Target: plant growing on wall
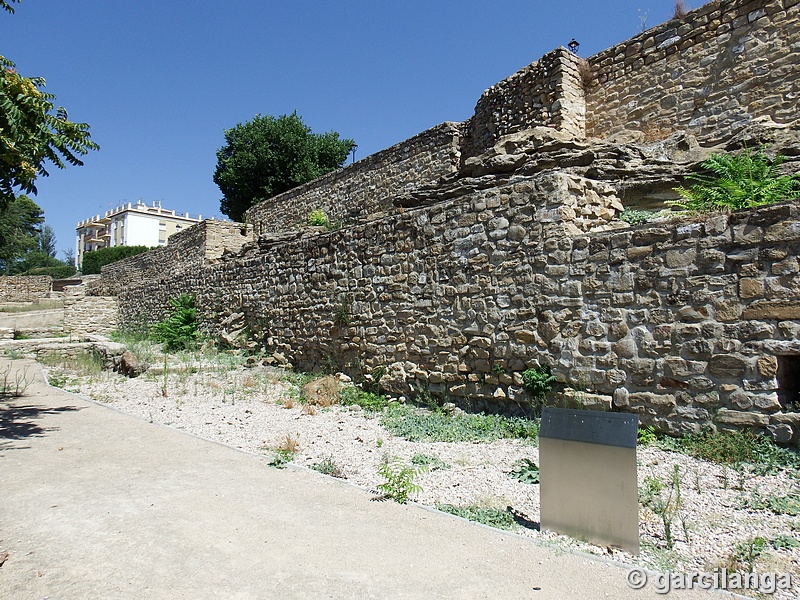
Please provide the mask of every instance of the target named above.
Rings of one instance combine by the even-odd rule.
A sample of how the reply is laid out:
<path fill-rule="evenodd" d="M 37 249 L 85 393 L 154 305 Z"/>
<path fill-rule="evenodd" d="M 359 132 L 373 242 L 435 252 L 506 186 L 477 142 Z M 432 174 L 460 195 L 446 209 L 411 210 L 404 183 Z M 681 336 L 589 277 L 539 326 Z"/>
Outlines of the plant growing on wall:
<path fill-rule="evenodd" d="M 329 219 L 324 211 L 320 209 L 312 210 L 308 215 L 307 220 L 308 225 L 317 226 L 328 227 L 330 223 Z"/>
<path fill-rule="evenodd" d="M 528 369 L 522 373 L 523 386 L 535 401 L 543 401 L 548 393 L 552 390 L 553 386 L 557 379 L 552 373 L 549 365 L 542 365 Z"/>
<path fill-rule="evenodd" d="M 733 210 L 754 208 L 800 197 L 800 177 L 796 175 L 781 175 L 778 168 L 787 159 L 780 155 L 770 161 L 763 148 L 757 151 L 746 148 L 736 155 L 726 154 L 714 154 L 700 165 L 707 172 L 688 175 L 688 179 L 698 182 L 691 186 L 674 188 L 683 198 L 668 203 L 683 210 L 694 211 Z"/>
<path fill-rule="evenodd" d="M 196 344 L 199 336 L 197 325 L 197 312 L 193 296 L 183 294 L 176 298 L 171 298 L 169 302 L 171 309 L 169 316 L 165 319 L 155 324 L 151 331 L 153 337 L 156 341 L 164 343 L 165 350 L 169 352 L 191 348 Z"/>

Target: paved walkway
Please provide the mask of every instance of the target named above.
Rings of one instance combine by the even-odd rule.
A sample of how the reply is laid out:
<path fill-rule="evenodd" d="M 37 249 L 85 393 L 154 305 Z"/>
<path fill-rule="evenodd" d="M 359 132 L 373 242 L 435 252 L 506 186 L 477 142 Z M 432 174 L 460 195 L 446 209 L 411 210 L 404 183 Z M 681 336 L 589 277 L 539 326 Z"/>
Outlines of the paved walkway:
<path fill-rule="evenodd" d="M 374 501 L 368 492 L 307 470 L 269 468 L 265 459 L 135 418 L 44 385 L 38 367 L 30 361 L 13 361 L 38 378 L 24 397 L 0 404 L 0 551 L 9 553 L 0 570 L 0 599 L 193 599 L 442 598 L 533 599 L 659 598 L 652 584 L 640 592 L 626 586 L 626 569 L 568 553 L 558 552 L 521 537 L 489 529 L 413 505 Z M 700 598 L 701 592 L 670 594 L 670 598 Z"/>

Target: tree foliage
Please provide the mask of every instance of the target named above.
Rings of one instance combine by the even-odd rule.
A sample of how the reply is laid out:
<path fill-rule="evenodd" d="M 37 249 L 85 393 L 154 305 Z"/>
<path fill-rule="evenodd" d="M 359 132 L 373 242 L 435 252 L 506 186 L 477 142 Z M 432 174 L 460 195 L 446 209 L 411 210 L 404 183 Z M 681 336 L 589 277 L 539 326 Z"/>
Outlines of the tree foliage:
<path fill-rule="evenodd" d="M 12 3 L 17 3 L 21 1 L 19 0 L 0 0 L 0 7 L 8 12 L 13 14 L 14 12 L 14 8 L 9 4 Z"/>
<path fill-rule="evenodd" d="M 40 207 L 26 196 L 22 195 L 9 201 L 4 210 L 0 210 L 0 270 L 7 274 L 15 272 L 14 265 L 25 253 L 38 250 L 38 239 L 41 229 L 41 225 L 44 220 L 43 213 Z"/>
<path fill-rule="evenodd" d="M 35 181 L 37 177 L 50 175 L 45 167 L 48 162 L 65 169 L 66 163 L 79 166 L 84 164 L 78 157 L 100 147 L 90 139 L 88 124 L 69 122 L 66 110 L 62 107 L 55 108 L 53 102 L 55 95 L 40 91 L 46 85 L 42 77 L 26 78 L 17 73 L 12 62 L 0 55 L 0 205 L 9 202 L 17 192 L 36 193 Z"/>
<path fill-rule="evenodd" d="M 82 274 L 86 275 L 93 274 L 100 274 L 102 266 L 145 252 L 151 248 L 145 246 L 115 246 L 111 247 L 101 248 L 84 254 L 81 267 Z"/>
<path fill-rule="evenodd" d="M 256 115 L 253 120 L 236 126 L 225 131 L 225 145 L 218 150 L 214 181 L 222 190 L 221 212 L 240 222 L 246 210 L 257 202 L 284 192 L 342 166 L 354 144 L 351 139 L 339 139 L 339 134 L 335 132 L 320 134 L 312 133 L 295 111 L 290 115 L 277 117 Z"/>
<path fill-rule="evenodd" d="M 700 165 L 707 172 L 688 175 L 689 179 L 698 182 L 692 186 L 675 188 L 683 199 L 669 202 L 676 207 L 690 211 L 733 210 L 758 207 L 800 197 L 800 177 L 796 175 L 781 175 L 779 167 L 786 160 L 784 156 L 778 156 L 771 161 L 763 148 L 756 152 L 746 148 L 737 155 L 725 154 L 714 154 Z"/>

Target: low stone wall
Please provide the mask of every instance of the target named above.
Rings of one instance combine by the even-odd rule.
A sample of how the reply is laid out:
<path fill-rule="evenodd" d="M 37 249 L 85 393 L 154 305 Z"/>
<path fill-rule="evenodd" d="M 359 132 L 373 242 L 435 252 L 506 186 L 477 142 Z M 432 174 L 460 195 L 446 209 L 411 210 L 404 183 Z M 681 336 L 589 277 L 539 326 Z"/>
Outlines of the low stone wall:
<path fill-rule="evenodd" d="M 52 277 L 48 276 L 0 276 L 0 302 L 33 302 L 37 300 L 49 298 L 52 287 Z"/>
<path fill-rule="evenodd" d="M 754 120 L 784 125 L 797 120 L 797 103 L 800 96 L 800 72 L 796 63 L 800 33 L 800 0 L 720 0 L 705 4 L 682 19 L 669 21 L 589 58 L 594 81 L 586 95 L 587 134 L 596 137 L 614 136 L 641 139 L 661 139 L 679 129 L 689 129 L 708 146 L 725 142 Z"/>
<path fill-rule="evenodd" d="M 246 212 L 246 221 L 254 226 L 256 235 L 289 230 L 305 224 L 309 213 L 314 210 L 322 209 L 331 220 L 350 225 L 392 208 L 392 196 L 408 188 L 434 181 L 455 171 L 459 163 L 459 147 L 462 125 L 455 123 L 443 123 L 396 145 L 369 156 L 351 165 L 255 205 Z"/>
<path fill-rule="evenodd" d="M 87 291 L 86 286 L 70 286 L 65 288 L 64 309 L 64 330 L 67 334 L 78 337 L 90 334 L 107 335 L 118 329 L 119 321 L 118 317 L 119 313 L 118 300 L 116 296 L 92 296 L 86 295 Z"/>

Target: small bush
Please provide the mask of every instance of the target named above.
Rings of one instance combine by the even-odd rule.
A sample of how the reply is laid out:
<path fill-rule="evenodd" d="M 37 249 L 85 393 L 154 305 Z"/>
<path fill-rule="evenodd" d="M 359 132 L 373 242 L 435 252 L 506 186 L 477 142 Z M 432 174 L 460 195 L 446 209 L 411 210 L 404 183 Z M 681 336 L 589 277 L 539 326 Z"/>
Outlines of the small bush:
<path fill-rule="evenodd" d="M 553 384 L 557 381 L 556 377 L 552 374 L 549 365 L 542 365 L 525 370 L 522 375 L 523 386 L 535 401 L 540 401 L 544 400 L 546 396 L 553 388 Z"/>
<path fill-rule="evenodd" d="M 419 474 L 428 470 L 422 466 L 413 467 L 406 465 L 399 457 L 387 462 L 381 466 L 378 472 L 386 480 L 382 483 L 377 485 L 377 489 L 382 492 L 385 498 L 394 500 L 399 503 L 405 503 L 411 495 L 421 492 L 422 488 L 414 482 L 415 477 Z"/>
<path fill-rule="evenodd" d="M 196 344 L 199 336 L 197 325 L 197 313 L 193 296 L 183 294 L 176 298 L 169 299 L 169 303 L 172 308 L 170 315 L 164 320 L 154 325 L 151 331 L 153 337 L 156 341 L 164 343 L 164 347 L 167 352 L 171 352 L 193 348 Z"/>
<path fill-rule="evenodd" d="M 312 210 L 308 215 L 307 220 L 307 224 L 311 226 L 321 226 L 326 228 L 330 226 L 330 222 L 328 217 L 324 211 L 320 209 Z"/>
<path fill-rule="evenodd" d="M 723 154 L 714 154 L 707 160 L 701 163 L 701 167 L 712 174 L 702 173 L 688 175 L 688 179 L 698 182 L 689 188 L 683 187 L 674 188 L 684 199 L 667 202 L 672 205 L 687 211 L 737 210 L 763 206 L 800 197 L 800 178 L 796 175 L 780 175 L 779 167 L 786 159 L 781 155 L 772 160 L 767 157 L 763 148 L 756 153 L 746 148 L 737 155 Z"/>

